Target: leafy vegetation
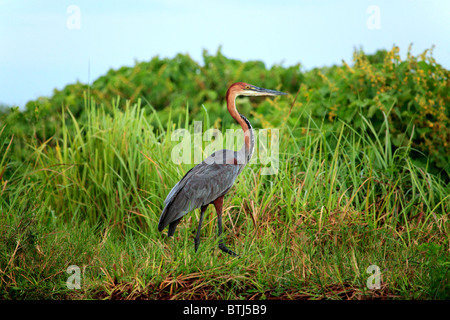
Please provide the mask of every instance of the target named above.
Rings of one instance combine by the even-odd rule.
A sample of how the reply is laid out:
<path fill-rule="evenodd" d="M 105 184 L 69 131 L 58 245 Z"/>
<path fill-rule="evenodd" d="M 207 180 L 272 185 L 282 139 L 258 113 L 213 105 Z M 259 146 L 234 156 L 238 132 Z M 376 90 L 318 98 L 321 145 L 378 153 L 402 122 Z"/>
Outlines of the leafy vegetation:
<path fill-rule="evenodd" d="M 449 290 L 448 255 L 448 223 L 450 208 L 449 165 L 449 72 L 437 63 L 428 52 L 415 57 L 410 54 L 402 62 L 395 46 L 390 52 L 380 51 L 373 55 L 355 52 L 353 63 L 301 72 L 300 66 L 267 68 L 259 61 L 243 62 L 228 59 L 219 52 L 214 56 L 204 53 L 204 66 L 185 55 L 137 63 L 134 67 L 110 71 L 89 86 L 79 83 L 69 86 L 49 97 L 29 102 L 24 110 L 3 108 L 0 129 L 0 292 L 3 299 L 68 299 L 75 298 L 146 299 L 188 298 L 195 299 L 359 299 L 376 298 L 447 299 Z M 224 224 L 227 245 L 241 255 L 237 258 L 229 257 L 217 249 L 216 218 L 212 208 L 208 209 L 202 229 L 202 242 L 198 253 L 194 252 L 193 240 L 198 222 L 198 212 L 190 213 L 180 224 L 174 237 L 170 239 L 157 231 L 157 224 L 166 194 L 191 166 L 171 162 L 171 152 L 176 142 L 171 139 L 174 129 L 183 128 L 193 132 L 193 120 L 203 120 L 203 128 L 239 128 L 227 113 L 224 97 L 227 86 L 236 81 L 244 81 L 264 87 L 290 92 L 291 96 L 272 99 L 239 99 L 238 109 L 250 118 L 256 128 L 278 128 L 280 132 L 279 166 L 277 175 L 262 175 L 260 163 L 250 164 L 236 182 L 224 203 Z M 70 264 L 81 268 L 81 289 L 68 289 L 66 282 Z M 374 289 L 367 288 L 367 268 L 372 265 L 380 266 L 381 285 Z"/>

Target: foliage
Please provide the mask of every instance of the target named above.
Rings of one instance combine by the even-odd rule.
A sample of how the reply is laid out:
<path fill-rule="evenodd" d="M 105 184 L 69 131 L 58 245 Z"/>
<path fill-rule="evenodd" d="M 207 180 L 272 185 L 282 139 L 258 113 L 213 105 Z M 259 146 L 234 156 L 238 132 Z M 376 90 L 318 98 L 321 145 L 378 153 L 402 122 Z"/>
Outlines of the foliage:
<path fill-rule="evenodd" d="M 292 94 L 291 100 L 283 100 L 276 107 L 268 101 L 251 101 L 252 111 L 247 102 L 241 108 L 245 114 L 251 112 L 258 126 L 276 126 L 292 112 L 291 121 L 302 112 L 302 108 L 308 108 L 316 121 L 323 121 L 326 128 L 338 131 L 342 121 L 357 131 L 364 126 L 363 117 L 371 121 L 375 129 L 374 134 L 383 135 L 384 117 L 388 119 L 393 149 L 405 147 L 411 139 L 413 151 L 410 156 L 425 170 L 440 174 L 448 180 L 450 169 L 450 73 L 432 58 L 432 49 L 417 56 L 412 55 L 409 49 L 405 61 L 401 59 L 398 47 L 394 47 L 389 51 L 381 50 L 373 55 L 367 55 L 360 50 L 355 52 L 352 66 L 343 61 L 341 65 L 302 72 L 300 65 L 285 67 L 276 64 L 269 69 L 260 61 L 243 62 L 224 57 L 219 49 L 215 56 L 203 51 L 203 66 L 186 55 L 180 54 L 171 59 L 155 57 L 147 62 L 138 62 L 133 66 L 109 71 L 89 85 L 78 83 L 66 86 L 62 91 L 55 89 L 53 97 L 44 97 L 28 102 L 23 113 L 14 108 L 3 113 L 3 121 L 14 125 L 5 129 L 17 137 L 35 136 L 42 141 L 59 134 L 58 128 L 59 116 L 63 107 L 69 107 L 72 114 L 80 121 L 86 120 L 86 110 L 84 106 L 89 104 L 90 99 L 102 104 L 107 112 L 111 112 L 113 104 L 119 96 L 123 107 L 126 100 L 135 103 L 141 98 L 144 109 L 156 110 L 161 123 L 167 123 L 169 110 L 173 110 L 180 120 L 184 118 L 187 104 L 192 120 L 200 119 L 204 105 L 212 119 L 216 119 L 215 127 L 221 125 L 216 121 L 228 121 L 223 97 L 229 84 L 241 80 L 264 87 L 282 90 Z"/>
<path fill-rule="evenodd" d="M 449 252 L 441 245 L 432 242 L 430 243 L 424 243 L 420 245 L 418 249 L 425 255 L 426 259 L 424 263 L 425 271 L 425 284 L 427 282 L 428 294 L 435 299 L 443 299 L 448 300 L 450 297 L 450 267 Z"/>
<path fill-rule="evenodd" d="M 353 63 L 301 72 L 299 65 L 291 67 L 274 66 L 268 69 L 258 61 L 242 62 L 226 58 L 219 52 L 213 57 L 204 52 L 204 65 L 200 65 L 184 54 L 171 59 L 154 58 L 150 61 L 110 71 L 89 86 L 79 83 L 68 86 L 51 97 L 29 102 L 25 110 L 2 108 L 0 131 L 0 296 L 5 299 L 62 298 L 92 298 L 131 299 L 139 298 L 222 299 L 323 299 L 408 298 L 417 299 L 448 299 L 448 223 L 450 208 L 450 186 L 444 179 L 448 164 L 448 73 L 427 54 L 401 61 L 395 46 L 390 52 L 380 51 L 373 55 L 355 52 Z M 277 175 L 261 175 L 261 163 L 250 164 L 237 180 L 224 203 L 224 225 L 227 245 L 242 255 L 236 259 L 226 256 L 217 249 L 215 214 L 206 214 L 202 231 L 202 242 L 198 253 L 194 253 L 192 240 L 198 223 L 198 212 L 191 213 L 182 220 L 174 237 L 169 239 L 156 230 L 165 195 L 192 165 L 177 164 L 171 161 L 174 128 L 184 128 L 193 133 L 193 120 L 204 120 L 204 130 L 213 127 L 226 129 L 235 125 L 227 113 L 223 97 L 228 84 L 239 80 L 291 93 L 291 97 L 278 97 L 274 99 L 238 99 L 238 109 L 249 117 L 256 128 L 276 128 L 280 129 L 279 166 Z M 69 290 L 65 284 L 67 266 L 79 265 L 83 271 L 81 291 Z M 380 266 L 382 273 L 381 288 L 368 290 L 366 268 L 374 264 Z"/>
<path fill-rule="evenodd" d="M 363 125 L 361 114 L 374 124 L 375 131 L 379 134 L 384 124 L 384 116 L 388 118 L 393 145 L 397 148 L 406 146 L 412 139 L 412 147 L 429 157 L 431 163 L 440 169 L 449 170 L 450 154 L 450 72 L 437 63 L 428 50 L 417 57 L 408 52 L 405 62 L 400 57 L 398 47 L 394 47 L 388 52 L 380 52 L 375 56 L 367 56 L 362 52 L 354 52 L 353 67 L 344 62 L 342 66 L 337 66 L 324 70 L 318 70 L 314 75 L 317 81 L 311 81 L 312 85 L 308 86 L 312 92 L 313 110 L 317 106 L 318 112 L 326 111 L 329 121 L 333 123 L 337 119 L 345 122 L 357 130 Z M 422 162 L 426 163 L 426 157 L 421 157 Z M 415 159 L 421 156 L 415 153 Z"/>
<path fill-rule="evenodd" d="M 279 172 L 272 176 L 261 176 L 259 163 L 249 165 L 226 198 L 224 215 L 226 243 L 243 256 L 236 259 L 229 258 L 216 248 L 216 215 L 206 214 L 200 250 L 195 255 L 192 241 L 198 221 L 198 213 L 192 212 L 182 220 L 173 239 L 167 239 L 156 227 L 165 195 L 189 167 L 170 162 L 171 129 L 153 128 L 149 123 L 157 118 L 155 113 L 147 114 L 139 104 L 127 105 L 122 112 L 115 102 L 111 115 L 91 102 L 85 125 L 73 119 L 70 127 L 63 120 L 60 137 L 52 148 L 47 142 L 36 146 L 23 171 L 15 169 L 2 187 L 0 205 L 1 242 L 0 263 L 3 298 L 109 298 L 114 299 L 157 298 L 232 299 L 299 298 L 303 299 L 428 298 L 442 298 L 445 255 L 442 251 L 417 259 L 417 243 L 433 242 L 442 248 L 448 240 L 449 186 L 415 166 L 408 158 L 409 147 L 392 154 L 380 144 L 378 137 L 367 134 L 375 129 L 366 121 L 366 132 L 351 131 L 348 137 L 343 135 L 345 128 L 331 134 L 336 143 L 332 148 L 325 127 L 314 123 L 310 114 L 301 115 L 310 125 L 303 127 L 281 125 Z M 73 263 L 83 269 L 82 291 L 72 291 L 65 286 L 66 268 Z M 374 263 L 384 269 L 380 290 L 367 290 L 365 269 Z M 420 266 L 403 263 L 413 258 Z M 429 273 L 436 264 L 441 268 L 434 273 Z M 187 118 L 187 129 L 194 127 Z M 388 133 L 382 140 L 389 141 Z M 173 128 L 170 121 L 165 127 Z"/>

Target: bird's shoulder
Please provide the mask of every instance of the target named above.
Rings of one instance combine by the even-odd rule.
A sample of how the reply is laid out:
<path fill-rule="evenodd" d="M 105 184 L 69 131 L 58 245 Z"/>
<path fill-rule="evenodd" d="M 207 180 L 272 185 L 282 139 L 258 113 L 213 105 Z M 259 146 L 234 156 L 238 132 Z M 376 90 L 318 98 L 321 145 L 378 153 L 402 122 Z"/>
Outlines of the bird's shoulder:
<path fill-rule="evenodd" d="M 223 161 L 219 161 L 218 158 L 210 158 L 210 156 L 190 170 L 189 175 L 185 178 L 189 179 L 204 180 L 202 179 L 211 180 L 233 176 L 238 173 L 239 167 L 236 161 L 235 157 L 222 158 Z M 222 156 L 221 154 L 218 156 Z"/>
<path fill-rule="evenodd" d="M 206 158 L 203 162 L 210 165 L 213 164 L 222 165 L 220 164 L 233 165 L 237 165 L 238 163 L 238 154 L 236 151 L 227 149 L 222 149 L 212 153 L 209 157 Z"/>
<path fill-rule="evenodd" d="M 204 197 L 210 194 L 218 194 L 230 188 L 239 174 L 241 165 L 236 164 L 237 156 L 235 151 L 223 149 L 215 152 L 203 161 L 189 170 L 178 183 L 174 186 L 165 200 L 166 205 L 176 194 L 182 190 L 183 194 L 190 198 Z"/>

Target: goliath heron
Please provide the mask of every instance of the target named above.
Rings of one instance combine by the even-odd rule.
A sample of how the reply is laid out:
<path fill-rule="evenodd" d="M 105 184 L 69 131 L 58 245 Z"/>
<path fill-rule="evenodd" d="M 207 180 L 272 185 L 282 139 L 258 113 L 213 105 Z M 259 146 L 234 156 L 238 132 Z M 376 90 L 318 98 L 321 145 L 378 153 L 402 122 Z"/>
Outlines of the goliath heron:
<path fill-rule="evenodd" d="M 168 236 L 171 237 L 182 217 L 196 208 L 200 208 L 200 218 L 195 240 L 194 239 L 196 253 L 200 242 L 200 232 L 204 214 L 209 204 L 214 204 L 218 218 L 218 226 L 219 248 L 230 255 L 237 256 L 234 252 L 227 248 L 222 237 L 222 213 L 224 196 L 231 188 L 235 180 L 250 160 L 254 151 L 254 138 L 253 129 L 248 119 L 237 111 L 235 101 L 237 96 L 269 96 L 286 95 L 286 93 L 257 87 L 246 83 L 239 82 L 231 85 L 227 90 L 226 97 L 227 107 L 230 114 L 241 126 L 244 132 L 244 145 L 239 151 L 225 150 L 216 151 L 202 162 L 191 169 L 185 175 L 171 190 L 164 202 L 165 206 L 159 219 L 158 230 L 162 231 L 168 224 Z"/>

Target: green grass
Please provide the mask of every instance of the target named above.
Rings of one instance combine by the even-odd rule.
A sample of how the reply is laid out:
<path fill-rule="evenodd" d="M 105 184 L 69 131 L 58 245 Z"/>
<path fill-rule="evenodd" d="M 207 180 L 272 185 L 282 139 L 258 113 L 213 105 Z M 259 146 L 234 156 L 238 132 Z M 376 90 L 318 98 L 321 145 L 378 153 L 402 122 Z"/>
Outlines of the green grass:
<path fill-rule="evenodd" d="M 147 299 L 368 299 L 372 298 L 449 299 L 448 221 L 450 209 L 450 187 L 409 160 L 410 146 L 392 150 L 389 134 L 376 134 L 370 122 L 364 119 L 365 130 L 344 135 L 345 122 L 338 131 L 330 131 L 310 117 L 307 108 L 293 125 L 281 124 L 280 129 L 280 157 L 278 175 L 261 176 L 259 164 L 249 165 L 239 177 L 224 203 L 224 231 L 226 244 L 240 255 L 235 259 L 218 250 L 216 216 L 212 206 L 208 210 L 202 227 L 202 240 L 198 253 L 194 252 L 194 238 L 199 216 L 196 210 L 182 220 L 173 239 L 156 230 L 164 198 L 171 188 L 191 166 L 173 164 L 170 151 L 177 142 L 170 139 L 173 129 L 181 127 L 194 131 L 189 119 L 162 124 L 151 108 L 127 103 L 122 112 L 116 105 L 108 112 L 91 102 L 87 103 L 87 121 L 76 120 L 67 109 L 62 115 L 61 138 L 42 142 L 29 139 L 29 147 L 33 151 L 25 163 L 8 162 L 9 144 L 3 144 L 0 171 L 8 171 L 9 180 L 0 180 L 0 296 L 4 299 Z M 81 268 L 81 289 L 67 289 L 66 282 L 70 275 L 65 271 L 72 264 Z M 370 274 L 365 271 L 371 265 L 379 266 L 381 273 L 381 288 L 369 290 L 366 284 Z M 389 132 L 387 119 L 382 132 Z"/>

